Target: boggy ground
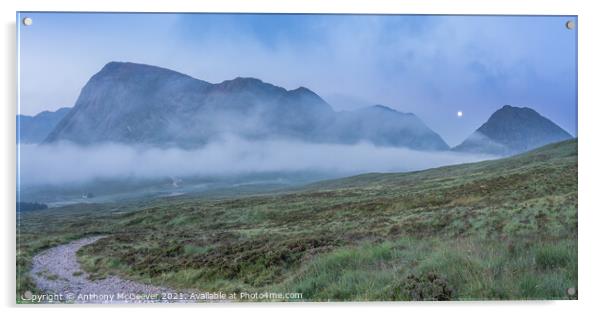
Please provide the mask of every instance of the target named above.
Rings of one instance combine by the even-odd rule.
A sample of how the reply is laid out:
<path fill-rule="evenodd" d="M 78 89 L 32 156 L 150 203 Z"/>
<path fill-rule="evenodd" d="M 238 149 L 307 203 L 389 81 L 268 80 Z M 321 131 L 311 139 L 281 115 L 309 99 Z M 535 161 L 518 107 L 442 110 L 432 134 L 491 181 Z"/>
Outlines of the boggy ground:
<path fill-rule="evenodd" d="M 572 140 L 547 146 L 529 153 L 504 159 L 446 167 L 411 173 L 369 174 L 318 183 L 293 191 L 233 198 L 204 198 L 182 197 L 122 204 L 74 206 L 22 215 L 18 245 L 18 292 L 35 287 L 28 274 L 32 256 L 40 250 L 85 236 L 102 234 L 109 236 L 86 246 L 78 252 L 80 262 L 93 280 L 115 275 L 132 280 L 180 289 L 186 288 L 229 291 L 301 292 L 304 300 L 568 299 L 577 297 L 569 288 L 577 289 L 577 140 Z"/>

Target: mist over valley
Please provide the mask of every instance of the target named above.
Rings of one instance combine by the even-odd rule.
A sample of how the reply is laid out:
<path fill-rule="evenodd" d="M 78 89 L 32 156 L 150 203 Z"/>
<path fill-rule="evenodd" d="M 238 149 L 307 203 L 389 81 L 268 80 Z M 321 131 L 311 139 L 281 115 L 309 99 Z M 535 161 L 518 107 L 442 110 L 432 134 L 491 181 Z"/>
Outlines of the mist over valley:
<path fill-rule="evenodd" d="M 134 63 L 109 62 L 84 86 L 74 107 L 30 117 L 18 116 L 19 140 L 19 187 L 22 198 L 57 203 L 68 201 L 103 201 L 110 196 L 114 199 L 131 196 L 182 194 L 235 187 L 251 183 L 262 190 L 305 184 L 314 181 L 373 172 L 405 172 L 491 159 L 530 150 L 546 144 L 573 137 L 532 109 L 504 106 L 462 144 L 452 149 L 438 134 L 414 114 L 400 112 L 383 105 L 375 105 L 351 111 L 337 112 L 317 94 L 305 87 L 289 90 L 252 78 L 239 78 L 213 84 L 164 68 Z M 94 191 L 94 198 L 86 196 L 89 190 Z M 180 185 L 171 185 L 179 178 Z"/>

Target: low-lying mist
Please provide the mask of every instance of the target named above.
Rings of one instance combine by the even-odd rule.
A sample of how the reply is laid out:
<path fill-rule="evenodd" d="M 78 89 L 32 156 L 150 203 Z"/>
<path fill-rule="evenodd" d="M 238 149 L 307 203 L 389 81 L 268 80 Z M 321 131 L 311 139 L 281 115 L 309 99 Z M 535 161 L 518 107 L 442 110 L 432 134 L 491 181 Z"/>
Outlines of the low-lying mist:
<path fill-rule="evenodd" d="M 120 144 L 106 144 L 90 146 L 81 146 L 68 143 L 62 143 L 50 145 L 20 145 L 19 173 L 21 186 L 54 185 L 79 183 L 97 179 L 142 178 L 147 179 L 163 177 L 211 176 L 227 176 L 269 172 L 322 172 L 332 174 L 350 175 L 371 172 L 396 172 L 420 170 L 440 166 L 490 159 L 495 157 L 451 152 L 428 152 L 389 147 L 378 147 L 368 143 L 350 145 L 330 144 L 315 144 L 287 141 L 247 141 L 235 138 L 230 138 L 223 141 L 211 143 L 199 149 L 189 150 L 177 148 L 161 148 L 145 146 L 132 146 Z"/>

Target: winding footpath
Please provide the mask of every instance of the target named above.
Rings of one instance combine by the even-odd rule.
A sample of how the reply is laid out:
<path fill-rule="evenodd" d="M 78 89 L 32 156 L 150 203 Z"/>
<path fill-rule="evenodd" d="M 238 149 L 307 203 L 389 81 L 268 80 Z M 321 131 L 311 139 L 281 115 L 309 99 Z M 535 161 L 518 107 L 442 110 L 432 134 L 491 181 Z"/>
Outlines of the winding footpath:
<path fill-rule="evenodd" d="M 86 303 L 136 303 L 179 302 L 194 302 L 194 300 L 182 300 L 166 299 L 171 297 L 163 293 L 175 293 L 175 291 L 167 288 L 144 284 L 137 282 L 123 279 L 116 276 L 110 276 L 104 279 L 96 280 L 90 280 L 88 274 L 82 270 L 77 260 L 76 253 L 81 247 L 91 244 L 105 236 L 96 236 L 77 240 L 70 243 L 54 247 L 44 251 L 33 257 L 31 276 L 39 289 L 46 292 L 61 295 L 60 302 Z M 46 303 L 52 301 L 47 299 L 41 301 Z"/>

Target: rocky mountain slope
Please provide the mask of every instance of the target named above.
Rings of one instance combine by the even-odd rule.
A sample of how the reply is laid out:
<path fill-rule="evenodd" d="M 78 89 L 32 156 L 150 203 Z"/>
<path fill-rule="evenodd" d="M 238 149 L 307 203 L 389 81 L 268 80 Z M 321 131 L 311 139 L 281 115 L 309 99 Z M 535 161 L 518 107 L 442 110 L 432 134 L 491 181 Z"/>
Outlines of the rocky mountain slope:
<path fill-rule="evenodd" d="M 196 147 L 232 134 L 250 140 L 277 138 L 324 143 L 354 143 L 365 141 L 384 146 L 397 146 L 429 150 L 445 150 L 449 148 L 441 138 L 413 114 L 404 114 L 382 106 L 375 106 L 352 112 L 335 112 L 328 103 L 315 93 L 305 87 L 289 90 L 252 78 L 237 78 L 213 84 L 170 70 L 153 66 L 131 63 L 111 62 L 91 78 L 84 87 L 73 109 L 50 134 L 45 141 L 50 143 L 64 140 L 82 144 L 89 144 L 101 142 L 138 143 L 166 146 Z"/>
<path fill-rule="evenodd" d="M 514 107 L 506 104 L 505 106 L 493 113 L 490 118 L 461 144 L 452 149 L 458 151 L 499 155 L 511 155 L 517 153 L 524 152 L 547 144 L 573 138 L 570 134 L 554 123 L 531 108 L 525 107 Z"/>

